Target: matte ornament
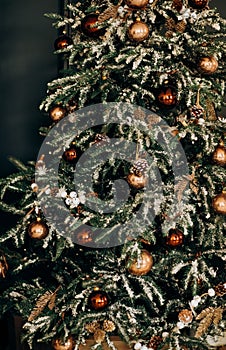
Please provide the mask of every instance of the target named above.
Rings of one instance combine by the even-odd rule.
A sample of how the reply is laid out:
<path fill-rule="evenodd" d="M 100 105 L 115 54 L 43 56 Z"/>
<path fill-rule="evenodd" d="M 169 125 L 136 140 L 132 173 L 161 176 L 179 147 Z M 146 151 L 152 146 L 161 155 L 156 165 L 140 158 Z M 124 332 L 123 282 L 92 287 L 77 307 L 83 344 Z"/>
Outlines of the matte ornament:
<path fill-rule="evenodd" d="M 127 177 L 127 181 L 131 187 L 135 188 L 136 189 L 140 189 L 144 188 L 147 183 L 147 177 L 145 175 L 141 174 L 130 173 Z"/>
<path fill-rule="evenodd" d="M 65 340 L 67 341 L 60 340 L 62 339 L 57 339 L 53 340 L 52 345 L 53 349 L 56 350 L 73 350 L 75 345 L 75 343 L 72 337 L 69 337 Z"/>
<path fill-rule="evenodd" d="M 212 74 L 216 71 L 218 67 L 218 63 L 217 59 L 213 56 L 207 56 L 199 59 L 198 63 L 198 67 L 199 71 L 203 74 Z"/>
<path fill-rule="evenodd" d="M 63 118 L 64 118 L 67 112 L 65 108 L 60 106 L 55 106 L 50 109 L 49 114 L 50 118 L 55 122 L 57 122 Z"/>
<path fill-rule="evenodd" d="M 73 148 L 70 148 L 63 153 L 63 159 L 68 162 L 72 162 L 71 163 L 75 161 L 77 157 L 77 153 L 75 148 L 71 147 Z"/>
<path fill-rule="evenodd" d="M 3 254 L 0 258 L 0 277 L 5 278 L 6 276 L 6 274 L 8 270 L 8 264 L 4 255 Z"/>
<path fill-rule="evenodd" d="M 96 14 L 90 14 L 88 15 L 82 19 L 81 24 L 81 28 L 83 33 L 88 36 L 92 38 L 96 38 L 102 35 L 104 35 L 105 30 L 102 28 L 98 28 L 98 15 Z"/>
<path fill-rule="evenodd" d="M 146 275 L 151 269 L 153 265 L 153 259 L 152 255 L 146 250 L 144 248 L 141 252 L 140 259 L 134 259 L 130 265 L 128 269 L 128 272 L 134 275 L 139 276 Z"/>
<path fill-rule="evenodd" d="M 172 86 L 168 86 L 166 85 L 161 88 L 157 96 L 157 100 L 161 107 L 162 106 L 168 108 L 172 108 L 176 106 L 177 102 L 177 94 L 176 89 Z"/>
<path fill-rule="evenodd" d="M 88 299 L 89 306 L 93 309 L 98 311 L 101 310 L 102 310 L 107 307 L 109 303 L 109 299 L 107 293 L 103 291 L 99 290 L 94 290 L 90 295 Z"/>
<path fill-rule="evenodd" d="M 29 225 L 28 229 L 28 233 L 31 238 L 40 240 L 46 238 L 49 232 L 48 226 L 42 221 L 43 220 L 38 219 L 37 220 Z"/>
<path fill-rule="evenodd" d="M 209 0 L 189 0 L 189 4 L 192 8 L 197 9 L 204 9 L 208 4 Z"/>
<path fill-rule="evenodd" d="M 130 39 L 136 42 L 141 42 L 145 40 L 149 35 L 149 27 L 143 22 L 139 20 L 136 20 L 136 22 L 132 23 L 129 28 L 128 31 L 128 35 Z"/>
<path fill-rule="evenodd" d="M 184 240 L 184 234 L 178 229 L 171 229 L 169 232 L 169 234 L 166 241 L 167 245 L 174 247 L 182 245 Z"/>
<path fill-rule="evenodd" d="M 126 0 L 125 2 L 128 7 L 135 9 L 142 9 L 146 7 L 148 5 L 149 1 L 150 0 Z"/>
<path fill-rule="evenodd" d="M 226 148 L 223 144 L 219 144 L 216 148 L 214 152 L 213 151 L 213 155 L 212 158 L 215 163 L 221 166 L 226 166 Z"/>
<path fill-rule="evenodd" d="M 214 197 L 212 204 L 215 211 L 219 214 L 221 214 L 226 215 L 226 192 L 223 192 Z"/>
<path fill-rule="evenodd" d="M 54 43 L 54 46 L 55 50 L 60 50 L 68 47 L 68 46 L 73 44 L 73 40 L 69 37 L 66 35 L 62 35 L 56 39 Z"/>

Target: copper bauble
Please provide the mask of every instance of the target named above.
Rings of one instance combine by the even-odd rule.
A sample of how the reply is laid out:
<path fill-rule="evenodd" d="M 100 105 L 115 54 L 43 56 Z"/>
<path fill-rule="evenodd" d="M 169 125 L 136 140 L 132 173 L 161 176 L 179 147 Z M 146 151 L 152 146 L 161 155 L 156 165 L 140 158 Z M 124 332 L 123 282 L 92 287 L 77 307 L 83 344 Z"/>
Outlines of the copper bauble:
<path fill-rule="evenodd" d="M 66 35 L 62 35 L 56 39 L 54 43 L 54 46 L 55 50 L 60 50 L 66 48 L 68 46 L 73 44 L 73 40 L 69 37 Z"/>
<path fill-rule="evenodd" d="M 137 9 L 141 9 L 146 7 L 149 2 L 149 0 L 125 0 L 126 5 L 130 7 L 130 8 Z"/>
<path fill-rule="evenodd" d="M 28 228 L 28 233 L 31 238 L 36 239 L 42 239 L 46 238 L 49 232 L 49 228 L 48 227 L 42 220 L 38 218 L 36 221 L 31 223 Z"/>
<path fill-rule="evenodd" d="M 77 237 L 77 243 L 81 245 L 85 245 L 92 242 L 93 240 L 93 233 L 92 231 L 88 229 L 85 229 L 83 230 L 77 234 L 76 239 Z"/>
<path fill-rule="evenodd" d="M 63 154 L 64 161 L 65 160 L 69 162 L 74 162 L 76 160 L 77 156 L 77 152 L 75 148 L 74 147 L 70 147 L 72 148 L 67 149 Z"/>
<path fill-rule="evenodd" d="M 176 89 L 172 86 L 168 85 L 164 85 L 159 91 L 157 95 L 157 101 L 160 106 L 168 108 L 172 108 L 176 106 L 177 102 L 177 93 Z"/>
<path fill-rule="evenodd" d="M 128 35 L 130 39 L 137 42 L 141 42 L 147 38 L 149 34 L 149 27 L 143 22 L 139 20 L 136 20 L 135 22 L 131 24 L 128 30 Z"/>
<path fill-rule="evenodd" d="M 128 269 L 129 272 L 134 275 L 141 276 L 147 274 L 151 269 L 153 265 L 153 259 L 152 255 L 146 250 L 144 248 L 141 252 L 140 259 L 134 259 L 130 265 Z"/>
<path fill-rule="evenodd" d="M 8 264 L 4 255 L 3 254 L 0 258 L 0 277 L 4 278 L 6 277 L 6 273 L 8 270 Z"/>
<path fill-rule="evenodd" d="M 213 198 L 213 200 L 212 204 L 215 211 L 219 214 L 221 214 L 226 215 L 226 192 L 223 192 L 219 194 Z"/>
<path fill-rule="evenodd" d="M 71 336 L 69 337 L 64 341 L 60 339 L 55 339 L 53 340 L 52 345 L 53 349 L 58 350 L 73 350 L 75 345 L 75 343 L 72 337 Z"/>
<path fill-rule="evenodd" d="M 184 234 L 178 229 L 171 229 L 169 232 L 169 234 L 166 241 L 167 245 L 171 246 L 173 247 L 182 245 L 184 240 Z"/>
<path fill-rule="evenodd" d="M 209 0 L 189 0 L 189 4 L 192 8 L 197 9 L 204 9 L 208 4 Z"/>
<path fill-rule="evenodd" d="M 97 14 L 93 13 L 95 14 L 90 14 L 83 18 L 81 22 L 81 29 L 84 34 L 92 38 L 96 38 L 104 34 L 105 30 L 102 28 L 98 28 L 98 14 Z"/>
<path fill-rule="evenodd" d="M 50 109 L 49 114 L 50 118 L 55 122 L 56 122 L 60 120 L 65 117 L 65 116 L 67 112 L 65 108 L 61 106 L 55 106 Z"/>
<path fill-rule="evenodd" d="M 215 163 L 221 166 L 226 166 L 226 148 L 223 143 L 220 143 L 216 148 L 214 152 L 213 151 L 213 155 L 212 158 Z"/>
<path fill-rule="evenodd" d="M 99 290 L 95 290 L 89 295 L 88 302 L 90 307 L 95 310 L 101 310 L 107 307 L 109 303 L 109 298 L 106 292 L 102 291 L 98 289 Z"/>
<path fill-rule="evenodd" d="M 127 177 L 127 181 L 131 187 L 135 188 L 136 189 L 140 189 L 144 188 L 147 183 L 147 178 L 146 176 L 142 174 L 138 174 L 130 173 Z"/>
<path fill-rule="evenodd" d="M 212 74 L 216 71 L 218 67 L 218 63 L 217 59 L 213 56 L 204 56 L 206 57 L 202 57 L 199 59 L 197 64 L 198 68 L 199 71 L 204 74 Z"/>

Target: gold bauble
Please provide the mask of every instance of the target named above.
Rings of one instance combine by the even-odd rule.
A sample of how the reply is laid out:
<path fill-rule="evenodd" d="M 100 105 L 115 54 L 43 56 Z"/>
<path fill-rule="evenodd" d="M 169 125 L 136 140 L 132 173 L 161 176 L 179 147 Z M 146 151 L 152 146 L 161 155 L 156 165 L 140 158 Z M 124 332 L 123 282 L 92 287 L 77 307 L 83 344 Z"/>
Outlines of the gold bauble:
<path fill-rule="evenodd" d="M 47 225 L 39 218 L 36 221 L 31 223 L 28 228 L 28 233 L 31 238 L 36 239 L 43 239 L 48 236 L 49 230 L 49 229 Z"/>
<path fill-rule="evenodd" d="M 201 73 L 206 74 L 212 74 L 216 71 L 218 67 L 218 63 L 217 59 L 213 56 L 207 56 L 199 59 L 198 64 L 198 68 Z"/>
<path fill-rule="evenodd" d="M 184 240 L 184 234 L 178 229 L 171 229 L 169 232 L 169 234 L 166 241 L 167 245 L 171 246 L 173 247 L 182 245 Z"/>
<path fill-rule="evenodd" d="M 223 191 L 223 192 L 214 197 L 213 200 L 212 204 L 215 211 L 219 214 L 221 214 L 226 215 L 226 192 Z"/>
<path fill-rule="evenodd" d="M 92 242 L 93 240 L 93 233 L 92 231 L 88 229 L 85 229 L 81 231 L 77 234 L 76 239 L 77 243 L 81 245 L 85 245 Z"/>
<path fill-rule="evenodd" d="M 149 27 L 143 22 L 138 19 L 133 23 L 131 24 L 128 30 L 128 35 L 130 39 L 137 42 L 141 42 L 147 38 L 149 34 Z"/>
<path fill-rule="evenodd" d="M 146 7 L 149 2 L 149 0 L 125 0 L 126 5 L 130 7 L 130 8 L 137 9 L 141 9 Z"/>
<path fill-rule="evenodd" d="M 131 186 L 136 189 L 140 189 L 144 188 L 144 187 L 147 183 L 147 177 L 145 175 L 141 174 L 137 175 L 139 174 L 130 173 L 127 177 L 127 181 L 129 184 Z"/>
<path fill-rule="evenodd" d="M 56 350 L 73 350 L 75 345 L 73 338 L 71 336 L 67 338 L 66 341 L 60 340 L 62 339 L 57 339 L 53 340 L 52 345 L 53 349 Z"/>
<path fill-rule="evenodd" d="M 130 265 L 128 269 L 128 271 L 132 274 L 137 276 L 141 276 L 147 274 L 151 269 L 153 265 L 153 259 L 152 255 L 146 250 L 144 248 L 141 252 L 140 259 L 134 259 Z"/>
<path fill-rule="evenodd" d="M 220 143 L 216 148 L 213 154 L 212 158 L 215 163 L 221 166 L 225 166 L 226 164 L 226 148 L 223 143 Z"/>
<path fill-rule="evenodd" d="M 65 108 L 61 106 L 55 106 L 50 109 L 49 114 L 50 118 L 55 122 L 59 122 L 58 121 L 64 118 L 67 112 Z"/>

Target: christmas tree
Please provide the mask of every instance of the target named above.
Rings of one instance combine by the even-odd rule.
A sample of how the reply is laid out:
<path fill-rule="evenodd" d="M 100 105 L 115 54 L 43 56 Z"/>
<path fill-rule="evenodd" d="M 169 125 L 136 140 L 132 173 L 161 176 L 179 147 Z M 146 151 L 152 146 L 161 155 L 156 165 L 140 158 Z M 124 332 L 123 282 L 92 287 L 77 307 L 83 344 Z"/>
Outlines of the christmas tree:
<path fill-rule="evenodd" d="M 19 171 L 1 180 L 1 208 L 20 217 L 18 223 L 0 236 L 1 254 L 0 267 L 1 289 L 0 306 L 1 314 L 13 312 L 24 317 L 23 339 L 32 348 L 38 341 L 50 344 L 55 349 L 77 349 L 92 336 L 94 341 L 93 349 L 106 345 L 115 350 L 111 335 L 117 335 L 133 349 L 207 349 L 225 344 L 225 296 L 226 292 L 225 253 L 226 176 L 225 118 L 221 111 L 224 104 L 225 48 L 226 23 L 216 9 L 210 7 L 207 0 L 86 0 L 66 2 L 62 14 L 48 14 L 60 34 L 55 43 L 55 52 L 60 56 L 61 68 L 58 77 L 49 83 L 46 97 L 39 108 L 49 116 L 50 126 L 39 129 L 44 138 L 37 160 L 26 165 L 18 160 L 13 160 Z"/>

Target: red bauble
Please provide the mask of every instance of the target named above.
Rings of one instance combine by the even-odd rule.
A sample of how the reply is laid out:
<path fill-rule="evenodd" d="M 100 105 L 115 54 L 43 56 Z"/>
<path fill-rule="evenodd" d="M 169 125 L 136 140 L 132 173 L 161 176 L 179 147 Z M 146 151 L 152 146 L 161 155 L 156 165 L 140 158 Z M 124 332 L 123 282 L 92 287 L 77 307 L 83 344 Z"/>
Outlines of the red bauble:
<path fill-rule="evenodd" d="M 89 295 L 88 302 L 90 307 L 95 310 L 102 310 L 108 306 L 109 302 L 109 298 L 106 292 L 102 291 L 98 289 L 99 290 L 95 290 Z"/>
<path fill-rule="evenodd" d="M 169 108 L 173 108 L 176 106 L 177 102 L 177 93 L 176 88 L 170 85 L 163 85 L 159 90 L 157 94 L 157 100 L 158 104 L 162 107 Z"/>
<path fill-rule="evenodd" d="M 104 34 L 105 30 L 102 28 L 98 28 L 98 15 L 96 14 L 90 14 L 88 15 L 82 19 L 81 24 L 81 28 L 83 33 L 88 36 L 92 38 L 96 38 Z"/>
<path fill-rule="evenodd" d="M 66 35 L 62 35 L 60 36 L 55 40 L 54 45 L 55 50 L 60 50 L 66 48 L 68 46 L 73 44 L 73 40 L 69 37 Z"/>
<path fill-rule="evenodd" d="M 209 0 L 189 0 L 189 4 L 192 8 L 197 9 L 204 9 L 208 4 Z"/>
<path fill-rule="evenodd" d="M 77 152 L 75 148 L 73 147 L 70 148 L 63 153 L 63 159 L 66 160 L 66 161 L 71 163 L 75 161 L 77 157 Z"/>
<path fill-rule="evenodd" d="M 182 245 L 184 240 L 184 234 L 178 229 L 171 229 L 169 232 L 169 234 L 166 241 L 167 245 L 171 246 L 173 247 Z"/>

